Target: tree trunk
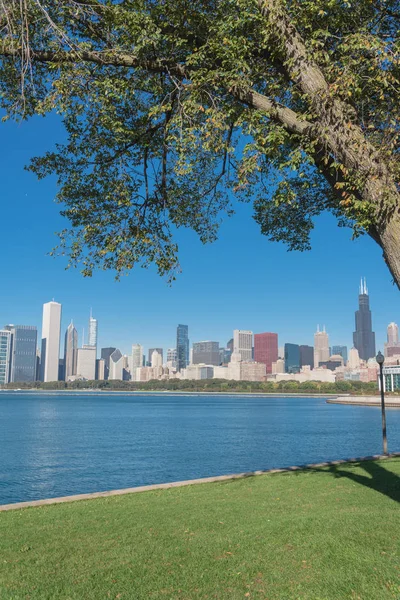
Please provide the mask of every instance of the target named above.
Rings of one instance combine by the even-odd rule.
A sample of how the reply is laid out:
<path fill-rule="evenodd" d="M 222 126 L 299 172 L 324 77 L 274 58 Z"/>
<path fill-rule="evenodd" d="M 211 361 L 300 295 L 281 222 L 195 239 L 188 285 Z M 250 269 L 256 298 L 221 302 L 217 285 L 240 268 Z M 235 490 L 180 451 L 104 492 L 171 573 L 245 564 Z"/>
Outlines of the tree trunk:
<path fill-rule="evenodd" d="M 378 227 L 378 235 L 380 239 L 379 244 L 383 250 L 383 257 L 391 273 L 398 288 L 400 289 L 400 217 L 397 211 L 396 212 L 385 225 Z M 398 202 L 400 203 L 400 194 Z"/>

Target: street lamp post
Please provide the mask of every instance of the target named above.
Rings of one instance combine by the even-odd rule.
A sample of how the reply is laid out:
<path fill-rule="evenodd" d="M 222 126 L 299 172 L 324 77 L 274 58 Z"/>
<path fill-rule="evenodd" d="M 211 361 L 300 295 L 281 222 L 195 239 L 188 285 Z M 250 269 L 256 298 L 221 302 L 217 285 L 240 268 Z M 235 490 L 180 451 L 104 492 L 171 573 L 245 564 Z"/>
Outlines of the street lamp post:
<path fill-rule="evenodd" d="M 385 408 L 384 389 L 383 368 L 384 358 L 380 350 L 376 356 L 376 360 L 379 365 L 380 369 L 380 380 L 381 402 L 382 424 L 383 446 L 383 453 L 386 454 L 388 453 L 387 448 L 387 443 L 386 420 Z"/>

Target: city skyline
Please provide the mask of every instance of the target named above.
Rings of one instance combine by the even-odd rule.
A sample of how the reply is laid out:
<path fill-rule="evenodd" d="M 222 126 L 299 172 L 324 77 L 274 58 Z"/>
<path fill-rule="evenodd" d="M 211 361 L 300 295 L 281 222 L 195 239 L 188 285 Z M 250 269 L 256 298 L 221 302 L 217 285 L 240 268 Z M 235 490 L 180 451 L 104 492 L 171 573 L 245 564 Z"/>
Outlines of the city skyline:
<path fill-rule="evenodd" d="M 88 339 L 88 312 L 91 305 L 95 306 L 96 321 L 101 321 L 97 344 L 98 348 L 107 346 L 111 337 L 113 343 L 128 354 L 132 338 L 141 340 L 145 348 L 156 347 L 168 348 L 175 344 L 174 330 L 177 322 L 181 320 L 190 324 L 192 340 L 215 339 L 224 344 L 227 336 L 231 336 L 232 329 L 238 322 L 242 324 L 242 328 L 254 331 L 278 331 L 280 337 L 287 339 L 291 337 L 296 338 L 298 344 L 312 345 L 317 319 L 311 316 L 299 320 L 292 312 L 286 316 L 275 314 L 255 315 L 252 309 L 246 317 L 240 314 L 225 316 L 225 322 L 229 317 L 229 324 L 217 326 L 205 317 L 202 321 L 184 306 L 181 312 L 187 315 L 186 319 L 177 318 L 173 323 L 170 310 L 164 312 L 157 310 L 150 314 L 147 305 L 143 307 L 146 314 L 139 318 L 136 312 L 122 323 L 118 321 L 118 311 L 112 313 L 105 309 L 97 308 L 97 303 L 90 297 L 84 307 L 69 293 L 62 296 L 63 310 L 61 328 L 64 333 L 73 316 L 81 343 L 82 329 L 86 332 L 84 337 Z M 342 302 L 333 309 L 328 306 L 325 314 L 318 301 L 313 301 L 315 294 L 309 294 L 309 307 L 315 309 L 315 313 L 321 316 L 320 322 L 326 322 L 331 336 L 330 344 L 352 346 L 352 333 L 354 329 L 354 313 L 357 308 L 355 281 L 353 277 L 351 291 L 351 300 L 347 306 Z M 371 304 L 374 320 L 373 326 L 377 334 L 376 348 L 383 350 L 386 339 L 384 331 L 389 321 L 400 321 L 400 309 L 388 311 L 385 305 L 386 319 L 382 309 L 382 303 L 378 302 L 379 291 L 370 286 L 373 290 Z M 20 307 L 17 313 L 12 307 L 2 308 L 3 322 L 23 322 L 32 324 L 37 327 L 39 334 L 41 329 L 41 322 L 37 315 L 41 312 L 42 303 L 33 308 L 29 305 Z M 285 296 L 277 290 L 275 298 L 276 302 Z M 55 294 L 52 289 L 51 295 L 61 299 L 61 294 Z M 296 328 L 300 321 L 302 326 L 300 331 Z M 347 323 L 346 330 L 343 333 L 343 323 Z M 63 354 L 63 335 L 60 347 Z M 98 305 L 102 305 L 103 300 L 99 298 Z M 74 278 L 80 275 L 74 271 Z M 300 296 L 299 289 L 296 296 Z M 303 291 L 303 298 L 307 293 Z"/>
<path fill-rule="evenodd" d="M 346 367 L 347 345 L 331 345 L 325 325 L 314 333 L 314 347 L 280 339 L 284 346 L 279 347 L 279 333 L 233 329 L 233 336 L 225 344 L 215 341 L 195 341 L 190 345 L 188 324 L 178 324 L 176 328 L 176 349 L 168 348 L 166 354 L 167 362 L 163 361 L 164 349 L 160 346 L 147 349 L 139 343 L 133 343 L 129 354 L 115 347 L 101 347 L 99 359 L 97 351 L 98 322 L 90 311 L 88 345 L 83 332 L 80 346 L 77 331 L 72 320 L 66 329 L 63 359 L 60 354 L 62 304 L 53 300 L 43 304 L 41 350 L 36 350 L 37 331 L 35 326 L 5 325 L 0 342 L 0 383 L 18 382 L 13 373 L 18 371 L 22 374 L 21 381 L 33 381 L 31 372 L 37 374 L 39 380 L 46 382 L 79 378 L 89 381 L 96 379 L 133 380 L 141 381 L 179 376 L 199 378 L 208 377 L 227 379 L 241 379 L 245 377 L 255 380 L 268 376 L 276 377 L 295 376 L 308 380 L 313 377 L 323 380 L 335 380 L 335 372 L 339 378 L 362 377 L 371 382 L 376 376 L 375 347 L 375 335 L 372 331 L 372 313 L 369 307 L 369 296 L 365 278 L 361 282 L 358 299 L 359 307 L 355 312 L 356 332 L 354 336 L 354 345 L 349 350 L 349 367 Z M 398 362 L 399 348 L 399 330 L 395 321 L 387 324 L 384 351 L 389 364 L 393 364 L 392 357 Z M 9 341 L 5 336 L 9 331 L 11 335 Z M 8 373 L 4 380 L 4 367 Z M 373 362 L 367 364 L 369 357 Z"/>
<path fill-rule="evenodd" d="M 85 346 L 96 346 L 97 358 L 101 358 L 101 349 L 107 347 L 110 341 L 114 343 L 113 339 L 104 340 L 104 336 L 100 336 L 100 342 L 98 339 L 98 324 L 99 320 L 94 318 L 92 314 L 92 308 L 90 308 L 89 321 L 89 327 L 86 336 L 84 327 L 81 335 L 78 334 L 79 329 L 75 325 L 75 320 L 71 319 L 70 323 L 65 328 L 63 319 L 64 307 L 64 302 L 58 303 L 53 300 L 42 305 L 42 310 L 46 306 L 61 304 L 62 308 L 60 317 L 61 329 L 59 345 L 60 349 L 60 358 L 66 359 L 65 347 L 67 328 L 73 325 L 77 339 L 77 347 L 81 348 Z M 325 324 L 320 332 L 320 325 L 316 325 L 317 331 L 312 334 L 309 331 L 307 341 L 312 338 L 311 343 L 305 343 L 303 339 L 294 341 L 294 335 L 291 335 L 291 342 L 301 346 L 310 346 L 317 347 L 316 341 L 319 336 L 326 336 L 324 346 L 331 348 L 336 347 L 347 347 L 348 351 L 354 345 L 353 342 L 347 343 L 342 339 L 338 341 L 334 329 L 327 330 Z M 174 347 L 174 342 L 154 345 L 150 346 L 138 339 L 133 333 L 130 343 L 128 340 L 127 346 L 115 344 L 115 348 L 118 348 L 123 354 L 130 355 L 131 351 L 132 339 L 136 340 L 133 343 L 140 343 L 146 354 L 146 360 L 150 361 L 150 353 L 155 349 L 161 351 L 162 357 L 169 347 Z M 382 344 L 376 343 L 376 352 L 380 349 L 383 351 L 386 344 L 386 324 L 384 332 L 378 331 L 378 339 L 382 339 Z M 232 329 L 234 337 L 236 331 L 238 335 L 251 333 L 261 335 L 262 333 L 254 329 L 244 330 Z M 274 330 L 274 327 L 270 327 L 269 332 L 278 334 L 280 347 L 286 342 L 279 331 Z M 225 336 L 217 340 L 221 348 L 225 348 L 227 343 L 227 335 L 229 338 L 230 332 L 228 331 Z M 193 348 L 193 343 L 200 343 L 205 337 L 197 339 L 190 334 L 190 340 L 189 349 Z M 38 349 L 41 350 L 40 343 L 40 334 L 43 323 L 41 322 L 36 326 L 38 333 Z M 373 309 L 373 299 L 372 301 L 373 326 L 375 330 L 375 315 Z M 360 288 L 358 293 L 362 292 L 362 298 L 366 298 L 363 292 L 364 288 Z M 361 286 L 366 286 L 365 279 L 362 279 Z M 171 327 L 176 333 L 178 325 Z M 323 358 L 326 360 L 330 357 L 324 354 Z M 174 337 L 176 342 L 176 336 L 170 335 L 169 338 Z M 369 308 L 369 295 L 367 291 L 368 303 Z M 193 330 L 190 324 L 188 329 Z M 337 342 L 332 343 L 331 338 Z M 356 309 L 352 314 L 357 314 Z M 100 325 L 100 333 L 102 328 Z M 216 335 L 213 339 L 217 339 Z M 389 324 L 391 326 L 392 320 Z M 77 358 L 75 357 L 75 363 Z"/>

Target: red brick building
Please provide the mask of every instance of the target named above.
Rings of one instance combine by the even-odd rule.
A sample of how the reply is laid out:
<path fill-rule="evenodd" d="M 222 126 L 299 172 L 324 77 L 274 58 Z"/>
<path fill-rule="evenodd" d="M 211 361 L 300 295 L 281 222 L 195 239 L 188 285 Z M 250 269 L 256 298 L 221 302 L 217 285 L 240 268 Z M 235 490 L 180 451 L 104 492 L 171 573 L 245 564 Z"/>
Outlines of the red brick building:
<path fill-rule="evenodd" d="M 278 334 L 266 332 L 268 333 L 264 333 L 254 334 L 254 361 L 266 364 L 266 370 L 267 374 L 272 373 L 272 363 L 277 361 L 278 357 Z"/>

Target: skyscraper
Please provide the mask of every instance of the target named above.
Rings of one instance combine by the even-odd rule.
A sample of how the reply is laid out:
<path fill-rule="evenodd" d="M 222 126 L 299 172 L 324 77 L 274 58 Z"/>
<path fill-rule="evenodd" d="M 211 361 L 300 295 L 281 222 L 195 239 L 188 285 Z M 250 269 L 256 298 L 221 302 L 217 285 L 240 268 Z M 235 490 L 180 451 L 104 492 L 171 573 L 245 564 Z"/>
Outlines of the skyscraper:
<path fill-rule="evenodd" d="M 397 324 L 391 321 L 387 328 L 387 341 L 384 346 L 384 352 L 386 357 L 388 357 L 400 354 L 399 331 Z"/>
<path fill-rule="evenodd" d="M 60 344 L 61 312 L 61 304 L 51 301 L 43 305 L 42 335 L 41 356 L 41 380 L 45 382 L 58 381 L 58 376 Z"/>
<path fill-rule="evenodd" d="M 306 345 L 301 345 L 299 346 L 300 354 L 300 367 L 309 366 L 312 370 L 314 367 L 314 347 Z"/>
<path fill-rule="evenodd" d="M 64 358 L 60 358 L 59 360 L 58 379 L 60 381 L 64 381 L 65 379 L 65 362 Z"/>
<path fill-rule="evenodd" d="M 132 351 L 130 368 L 131 372 L 131 379 L 136 381 L 136 370 L 142 367 L 143 363 L 143 346 L 140 344 L 132 344 Z"/>
<path fill-rule="evenodd" d="M 330 356 L 329 343 L 329 337 L 325 330 L 325 326 L 323 327 L 323 331 L 320 331 L 318 324 L 317 331 L 314 335 L 314 368 L 318 367 L 320 362 L 324 362 L 328 361 Z"/>
<path fill-rule="evenodd" d="M 105 360 L 103 359 L 97 359 L 96 362 L 96 380 L 103 381 L 105 378 Z"/>
<path fill-rule="evenodd" d="M 226 364 L 225 365 L 229 363 L 231 359 L 232 351 L 228 348 L 220 348 L 219 351 L 219 356 L 220 364 L 222 365 Z"/>
<path fill-rule="evenodd" d="M 337 345 L 336 346 L 332 346 L 332 355 L 338 355 L 342 356 L 343 359 L 345 364 L 347 363 L 348 357 L 348 351 L 347 346 L 343 346 Z"/>
<path fill-rule="evenodd" d="M 354 347 L 350 349 L 348 362 L 347 366 L 352 369 L 358 369 L 360 366 L 360 359 L 358 350 Z"/>
<path fill-rule="evenodd" d="M 89 345 L 85 345 L 81 348 L 78 348 L 77 353 L 77 372 L 76 374 L 86 380 L 94 380 L 96 376 L 96 350 L 95 346 Z"/>
<path fill-rule="evenodd" d="M 176 348 L 168 348 L 167 351 L 167 359 L 166 366 L 174 371 L 177 367 L 177 352 Z"/>
<path fill-rule="evenodd" d="M 40 349 L 38 348 L 37 347 L 36 354 L 36 362 L 35 379 L 36 381 L 40 381 L 41 369 L 40 352 Z"/>
<path fill-rule="evenodd" d="M 285 369 L 285 373 L 298 373 L 300 370 L 300 350 L 299 345 L 290 343 L 285 343 L 284 349 Z"/>
<path fill-rule="evenodd" d="M 13 325 L 7 325 L 3 328 L 10 331 L 11 335 L 10 380 L 8 381 L 15 382 L 34 382 L 36 378 L 36 361 L 37 339 L 37 330 L 35 326 Z"/>
<path fill-rule="evenodd" d="M 162 361 L 163 363 L 162 356 L 156 349 L 155 349 L 154 349 L 151 356 L 151 367 L 162 367 Z"/>
<path fill-rule="evenodd" d="M 122 354 L 118 348 L 110 355 L 109 380 L 122 380 L 123 378 L 124 362 L 124 358 Z"/>
<path fill-rule="evenodd" d="M 389 346 L 394 346 L 398 344 L 399 340 L 399 329 L 397 324 L 393 322 L 392 322 L 388 325 L 387 330 L 387 342 Z"/>
<path fill-rule="evenodd" d="M 266 373 L 268 374 L 272 373 L 272 363 L 277 361 L 278 357 L 278 334 L 266 332 L 268 333 L 264 333 L 254 334 L 254 360 L 259 363 L 262 363 L 266 365 Z"/>
<path fill-rule="evenodd" d="M 211 341 L 203 341 L 201 342 L 193 343 L 193 354 L 192 363 L 195 364 L 218 365 L 220 364 L 219 343 Z"/>
<path fill-rule="evenodd" d="M 64 353 L 64 373 L 65 381 L 68 381 L 69 377 L 77 375 L 77 361 L 78 339 L 78 334 L 76 329 L 71 320 L 71 322 L 67 329 L 65 334 Z"/>
<path fill-rule="evenodd" d="M 177 351 L 177 370 L 180 371 L 185 368 L 186 368 L 189 362 L 189 345 L 188 330 L 188 326 L 186 325 L 179 324 L 177 328 L 177 341 L 176 345 Z"/>
<path fill-rule="evenodd" d="M 358 350 L 360 359 L 367 361 L 370 358 L 375 357 L 375 334 L 372 330 L 372 319 L 369 304 L 369 297 L 365 278 L 361 283 L 359 293 L 359 308 L 355 314 L 355 331 L 353 334 L 353 339 L 354 347 Z"/>
<path fill-rule="evenodd" d="M 105 348 L 101 348 L 101 359 L 104 359 L 105 363 L 104 372 L 104 378 L 107 380 L 109 376 L 110 358 L 111 354 L 117 349 L 114 347 L 109 347 Z"/>
<path fill-rule="evenodd" d="M 253 332 L 248 330 L 234 330 L 234 338 L 233 336 L 234 344 L 234 353 L 240 354 L 241 361 L 251 361 L 253 356 Z"/>
<path fill-rule="evenodd" d="M 133 344 L 132 347 L 132 364 L 133 368 L 138 368 L 143 366 L 143 346 L 140 344 Z"/>
<path fill-rule="evenodd" d="M 153 351 L 154 351 L 158 352 L 161 356 L 162 361 L 163 359 L 163 348 L 150 348 L 148 351 L 148 362 L 151 363 L 152 359 L 152 355 Z M 140 364 L 139 366 L 141 366 Z"/>
<path fill-rule="evenodd" d="M 8 330 L 0 330 L 0 385 L 9 383 L 10 372 L 11 352 L 11 332 Z"/>
<path fill-rule="evenodd" d="M 96 348 L 96 356 L 97 354 L 97 350 L 98 328 L 98 323 L 97 319 L 93 318 L 92 314 L 92 310 L 90 310 L 89 325 L 88 342 L 87 346 L 91 346 Z M 83 339 L 82 342 L 83 344 Z"/>

